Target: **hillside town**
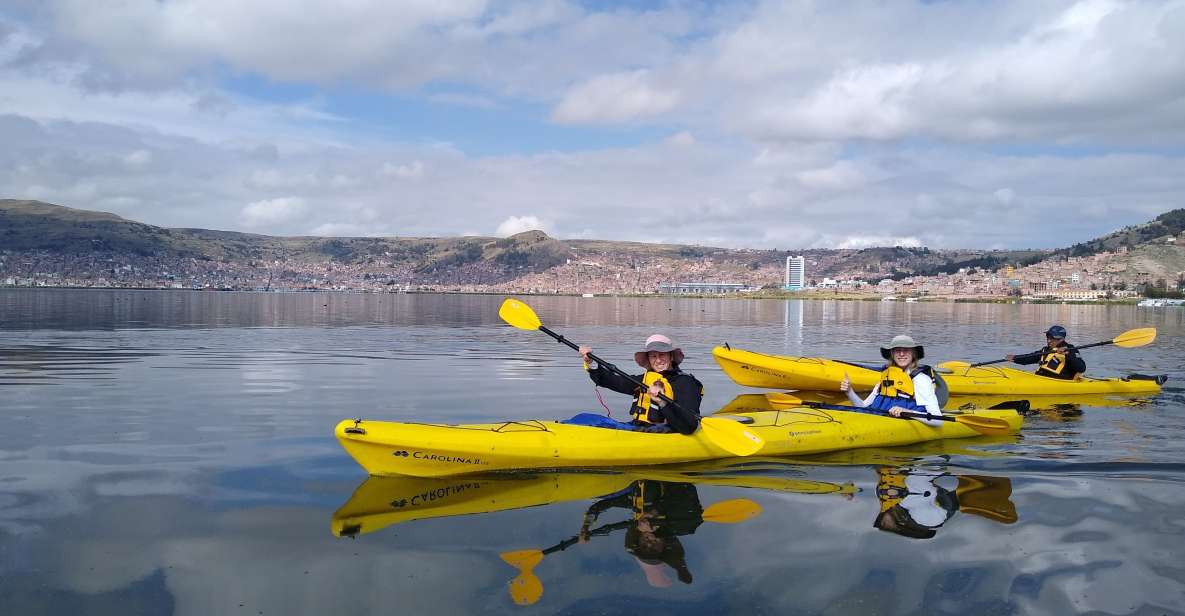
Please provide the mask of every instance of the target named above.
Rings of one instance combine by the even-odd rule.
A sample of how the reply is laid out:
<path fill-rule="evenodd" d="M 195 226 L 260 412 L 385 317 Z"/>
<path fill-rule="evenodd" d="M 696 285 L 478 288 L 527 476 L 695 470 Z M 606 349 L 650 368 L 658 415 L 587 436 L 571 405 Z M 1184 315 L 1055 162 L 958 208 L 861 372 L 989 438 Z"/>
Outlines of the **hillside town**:
<path fill-rule="evenodd" d="M 526 271 L 509 279 L 491 263 L 481 261 L 449 270 L 425 273 L 406 262 L 379 258 L 363 263 L 276 261 L 237 262 L 96 252 L 80 256 L 43 251 L 20 252 L 0 251 L 0 287 L 134 288 L 254 291 L 326 291 L 569 294 L 573 295 L 674 294 L 691 295 L 781 293 L 874 299 L 985 300 L 1004 298 L 1074 301 L 1136 298 L 1153 288 L 1170 294 L 1182 290 L 1185 272 L 1152 267 L 1142 269 L 1126 248 L 1081 257 L 1051 258 L 1026 267 L 1008 265 L 995 270 L 971 268 L 929 276 L 890 277 L 886 271 L 846 271 L 824 258 L 801 259 L 793 273 L 789 264 L 753 266 L 708 255 L 687 260 L 661 256 L 643 258 L 585 251 L 559 265 L 535 272 Z"/>

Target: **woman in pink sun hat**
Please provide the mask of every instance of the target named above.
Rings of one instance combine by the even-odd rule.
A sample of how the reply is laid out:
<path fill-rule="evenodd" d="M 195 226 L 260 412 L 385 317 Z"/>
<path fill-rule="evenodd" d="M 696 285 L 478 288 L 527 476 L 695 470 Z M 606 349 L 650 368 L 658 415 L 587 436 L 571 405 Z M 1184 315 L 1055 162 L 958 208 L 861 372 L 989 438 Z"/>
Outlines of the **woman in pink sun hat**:
<path fill-rule="evenodd" d="M 654 334 L 647 338 L 644 345 L 634 356 L 636 363 L 646 371 L 633 377 L 647 385 L 644 391 L 628 380 L 597 364 L 588 357 L 593 350 L 585 345 L 579 348 L 592 381 L 597 385 L 620 393 L 635 396 L 630 411 L 632 419 L 629 423 L 637 430 L 652 432 L 677 432 L 690 435 L 698 428 L 700 406 L 703 394 L 703 386 L 694 376 L 679 369 L 684 357 L 683 351 L 666 335 Z M 669 405 L 659 394 L 675 401 L 677 405 Z"/>

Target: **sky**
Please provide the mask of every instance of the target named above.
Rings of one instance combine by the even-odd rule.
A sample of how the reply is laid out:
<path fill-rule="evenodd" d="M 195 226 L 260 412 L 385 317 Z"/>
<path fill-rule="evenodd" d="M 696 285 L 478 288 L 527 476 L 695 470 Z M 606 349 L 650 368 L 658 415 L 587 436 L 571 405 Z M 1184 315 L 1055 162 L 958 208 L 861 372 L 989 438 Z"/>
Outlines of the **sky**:
<path fill-rule="evenodd" d="M 280 235 L 369 236 L 505 235 L 536 228 L 563 239 L 611 239 L 791 250 L 896 245 L 942 248 L 1052 248 L 1083 241 L 1185 205 L 1185 0 L 1123 2 L 1111 0 L 671 2 L 420 0 L 353 0 L 349 2 L 193 0 L 6 0 L 0 7 L 0 198 L 35 199 L 168 227 L 195 227 Z"/>

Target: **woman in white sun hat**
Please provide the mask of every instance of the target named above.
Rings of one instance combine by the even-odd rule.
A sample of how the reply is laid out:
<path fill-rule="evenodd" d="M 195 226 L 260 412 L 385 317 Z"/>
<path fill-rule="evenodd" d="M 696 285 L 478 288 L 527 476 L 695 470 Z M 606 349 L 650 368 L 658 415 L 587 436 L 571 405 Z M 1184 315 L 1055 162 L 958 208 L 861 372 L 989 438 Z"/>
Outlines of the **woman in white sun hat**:
<path fill-rule="evenodd" d="M 652 432 L 677 432 L 690 435 L 698 428 L 700 406 L 703 394 L 703 386 L 693 375 L 681 371 L 680 366 L 684 358 L 683 352 L 667 335 L 655 334 L 648 337 L 642 349 L 635 353 L 635 362 L 646 371 L 633 377 L 649 386 L 643 391 L 633 383 L 590 360 L 591 347 L 584 346 L 579 348 L 592 381 L 597 385 L 621 393 L 635 396 L 630 412 L 634 429 Z M 675 401 L 676 405 L 669 405 L 659 394 Z"/>
<path fill-rule="evenodd" d="M 936 391 L 937 375 L 930 366 L 917 363 L 924 357 L 924 348 L 908 335 L 900 335 L 893 338 L 888 345 L 880 349 L 882 357 L 889 361 L 881 373 L 879 381 L 867 398 L 861 399 L 851 387 L 851 381 L 846 374 L 840 385 L 840 391 L 845 392 L 853 405 L 882 411 L 899 418 L 903 411 L 941 416 L 941 407 Z M 930 425 L 942 425 L 936 421 L 924 421 Z"/>

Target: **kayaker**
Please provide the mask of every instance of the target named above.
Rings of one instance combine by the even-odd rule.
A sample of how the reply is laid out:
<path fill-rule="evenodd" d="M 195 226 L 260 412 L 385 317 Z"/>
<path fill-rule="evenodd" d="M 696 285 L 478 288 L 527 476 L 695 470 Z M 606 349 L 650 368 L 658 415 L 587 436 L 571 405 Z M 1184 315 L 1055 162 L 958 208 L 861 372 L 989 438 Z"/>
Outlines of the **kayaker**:
<path fill-rule="evenodd" d="M 1035 374 L 1052 378 L 1068 380 L 1075 380 L 1086 371 L 1086 363 L 1081 357 L 1077 348 L 1066 342 L 1067 331 L 1063 326 L 1053 325 L 1046 332 L 1046 345 L 1036 352 L 1019 355 L 1006 355 L 1007 360 L 1020 365 L 1040 364 Z"/>
<path fill-rule="evenodd" d="M 594 534 L 604 534 L 620 528 L 626 528 L 625 548 L 639 564 L 649 584 L 654 587 L 669 587 L 672 583 L 664 566 L 669 566 L 676 574 L 679 581 L 688 584 L 692 583 L 692 575 L 686 563 L 685 551 L 677 536 L 692 534 L 704 522 L 702 505 L 694 484 L 662 481 L 638 480 L 622 491 L 604 497 L 590 506 L 586 513 L 579 535 L 579 542 L 584 543 Z M 617 506 L 632 511 L 632 518 L 622 522 L 606 525 L 594 531 L 589 529 L 601 513 Z"/>
<path fill-rule="evenodd" d="M 854 406 L 880 410 L 899 418 L 902 411 L 919 412 L 940 416 L 942 412 L 935 390 L 936 375 L 932 368 L 918 363 L 924 356 L 924 348 L 909 336 L 899 335 L 892 339 L 889 345 L 880 349 L 881 355 L 890 362 L 881 373 L 879 381 L 867 398 L 861 399 L 852 388 L 849 377 L 846 373 L 838 388 L 845 393 Z M 925 421 L 930 425 L 942 425 L 936 421 Z"/>
<path fill-rule="evenodd" d="M 679 369 L 685 354 L 668 336 L 655 334 L 647 338 L 643 348 L 634 354 L 635 362 L 647 372 L 634 378 L 650 386 L 643 392 L 632 382 L 597 364 L 588 357 L 592 350 L 588 345 L 579 347 L 591 380 L 597 385 L 617 392 L 635 396 L 630 412 L 632 419 L 629 423 L 635 430 L 653 432 L 677 432 L 690 435 L 699 427 L 699 412 L 703 394 L 703 386 L 694 376 Z M 670 405 L 658 397 L 660 393 L 675 401 L 677 405 Z"/>

